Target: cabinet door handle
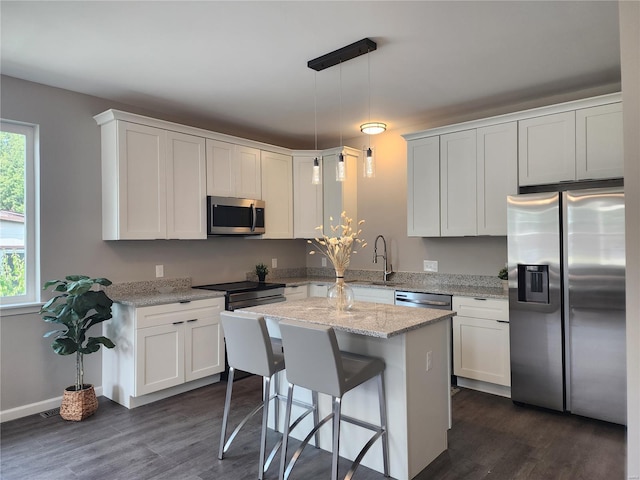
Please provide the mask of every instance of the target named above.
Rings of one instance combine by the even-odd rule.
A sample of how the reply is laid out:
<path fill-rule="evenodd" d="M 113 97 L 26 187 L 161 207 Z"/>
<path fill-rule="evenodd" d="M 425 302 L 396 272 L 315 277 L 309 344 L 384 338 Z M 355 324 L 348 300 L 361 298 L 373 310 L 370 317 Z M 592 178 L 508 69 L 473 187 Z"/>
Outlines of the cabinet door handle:
<path fill-rule="evenodd" d="M 172 322 L 173 325 L 177 325 L 182 324 L 185 322 L 183 321 L 178 321 L 176 322 Z"/>
<path fill-rule="evenodd" d="M 501 323 L 509 324 L 509 321 L 500 320 L 496 320 L 496 322 Z"/>
<path fill-rule="evenodd" d="M 484 298 L 474 298 L 474 300 L 482 301 L 486 301 L 488 299 Z"/>
<path fill-rule="evenodd" d="M 191 319 L 186 322 L 188 323 L 195 322 L 198 320 L 196 319 Z"/>
<path fill-rule="evenodd" d="M 184 304 L 189 303 L 192 301 L 190 300 L 181 300 L 183 301 L 179 301 L 179 303 Z"/>

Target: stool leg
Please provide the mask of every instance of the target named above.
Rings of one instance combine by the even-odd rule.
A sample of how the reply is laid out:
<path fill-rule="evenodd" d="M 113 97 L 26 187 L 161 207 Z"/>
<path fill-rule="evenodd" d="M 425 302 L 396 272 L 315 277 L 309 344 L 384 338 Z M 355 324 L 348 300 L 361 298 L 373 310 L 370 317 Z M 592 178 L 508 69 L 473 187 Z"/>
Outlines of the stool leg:
<path fill-rule="evenodd" d="M 274 403 L 274 430 L 278 432 L 279 426 L 279 416 L 280 404 L 278 400 L 280 385 L 280 372 L 276 372 L 273 377 L 274 383 L 275 402 Z"/>
<path fill-rule="evenodd" d="M 339 448 L 340 426 L 341 404 L 341 397 L 333 397 L 333 442 L 332 447 L 333 451 L 332 458 L 332 474 L 331 476 L 332 480 L 338 480 L 338 470 Z"/>
<path fill-rule="evenodd" d="M 266 377 L 263 377 L 263 413 L 261 433 L 260 453 L 259 462 L 258 480 L 262 480 L 264 475 L 264 470 L 266 447 L 266 443 L 267 429 L 270 391 L 270 378 Z"/>
<path fill-rule="evenodd" d="M 312 391 L 312 404 L 314 409 L 313 412 L 313 422 L 314 426 L 319 424 L 319 418 L 318 391 Z M 320 444 L 319 429 L 315 434 L 314 438 L 315 448 L 320 448 Z"/>
<path fill-rule="evenodd" d="M 219 451 L 218 457 L 221 461 L 223 458 L 226 433 L 232 393 L 234 374 L 234 368 L 230 366 L 227 384 L 225 402 L 222 424 L 221 429 L 221 435 Z"/>
<path fill-rule="evenodd" d="M 388 439 L 387 421 L 386 402 L 383 373 L 380 373 L 377 380 L 380 415 L 380 426 L 384 431 L 381 438 L 382 442 L 383 457 L 384 475 L 385 477 L 389 477 L 389 462 Z"/>
<path fill-rule="evenodd" d="M 289 382 L 285 414 L 284 422 L 283 435 L 281 450 L 281 455 L 279 476 L 279 480 L 285 480 L 285 472 L 287 456 L 288 439 L 289 435 L 293 395 L 294 385 Z"/>

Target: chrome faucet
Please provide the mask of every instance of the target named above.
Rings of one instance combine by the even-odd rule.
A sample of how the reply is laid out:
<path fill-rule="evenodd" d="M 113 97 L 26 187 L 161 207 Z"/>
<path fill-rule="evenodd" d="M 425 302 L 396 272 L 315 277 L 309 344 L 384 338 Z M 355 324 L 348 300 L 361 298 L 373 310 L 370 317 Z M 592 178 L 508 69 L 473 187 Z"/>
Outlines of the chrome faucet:
<path fill-rule="evenodd" d="M 384 261 L 383 280 L 386 283 L 388 280 L 388 276 L 393 273 L 392 266 L 388 261 L 387 248 L 386 241 L 383 235 L 378 235 L 375 240 L 374 245 L 373 263 L 378 263 L 378 257 L 382 257 Z M 377 255 L 377 244 L 379 239 L 382 239 L 384 249 L 384 253 L 381 255 Z"/>

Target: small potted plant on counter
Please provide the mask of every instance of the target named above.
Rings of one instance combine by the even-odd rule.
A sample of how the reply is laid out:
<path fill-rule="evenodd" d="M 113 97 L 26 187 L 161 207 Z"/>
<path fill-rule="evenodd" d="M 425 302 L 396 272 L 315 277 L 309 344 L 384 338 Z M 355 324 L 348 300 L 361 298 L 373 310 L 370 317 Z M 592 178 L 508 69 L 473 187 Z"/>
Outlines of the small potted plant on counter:
<path fill-rule="evenodd" d="M 502 285 L 504 290 L 508 290 L 508 272 L 507 267 L 504 267 L 499 271 L 498 276 L 502 281 Z"/>
<path fill-rule="evenodd" d="M 44 337 L 56 337 L 51 346 L 58 355 L 76 354 L 76 383 L 65 389 L 60 410 L 60 416 L 66 420 L 81 421 L 96 412 L 98 404 L 93 384 L 84 384 L 83 355 L 94 353 L 103 345 L 108 348 L 112 348 L 116 345 L 109 339 L 103 336 L 87 338 L 87 332 L 93 326 L 112 318 L 112 301 L 103 290 L 93 290 L 94 285 L 109 286 L 112 282 L 104 278 L 91 278 L 80 275 L 71 275 L 62 280 L 53 280 L 45 283 L 43 289 L 54 286 L 53 291 L 59 293 L 43 305 L 40 312 L 45 322 L 59 324 L 59 328 L 45 334 Z"/>
<path fill-rule="evenodd" d="M 270 272 L 267 266 L 263 263 L 260 263 L 255 266 L 255 272 L 258 278 L 259 282 L 265 282 L 266 275 Z"/>

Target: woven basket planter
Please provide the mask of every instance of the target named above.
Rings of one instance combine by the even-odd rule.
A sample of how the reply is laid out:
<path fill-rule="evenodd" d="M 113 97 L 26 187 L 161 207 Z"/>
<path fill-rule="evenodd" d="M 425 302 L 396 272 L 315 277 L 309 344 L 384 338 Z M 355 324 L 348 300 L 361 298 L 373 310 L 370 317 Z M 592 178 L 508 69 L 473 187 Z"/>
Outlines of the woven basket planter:
<path fill-rule="evenodd" d="M 80 421 L 94 414 L 98 408 L 98 402 L 93 385 L 84 384 L 82 390 L 75 391 L 75 386 L 67 387 L 64 392 L 62 402 L 60 409 L 60 415 L 63 419 L 71 421 Z"/>

